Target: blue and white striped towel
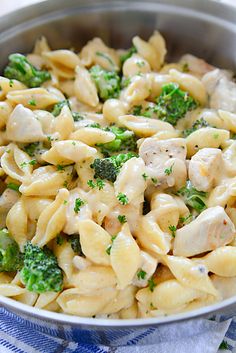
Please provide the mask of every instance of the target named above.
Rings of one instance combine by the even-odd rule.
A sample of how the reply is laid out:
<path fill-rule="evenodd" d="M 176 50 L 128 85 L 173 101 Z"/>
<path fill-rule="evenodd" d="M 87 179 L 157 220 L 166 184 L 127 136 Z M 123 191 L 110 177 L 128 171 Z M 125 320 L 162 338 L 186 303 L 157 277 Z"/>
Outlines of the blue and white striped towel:
<path fill-rule="evenodd" d="M 41 323 L 34 319 L 30 321 L 8 311 L 4 308 L 0 308 L 0 353 L 105 353 L 198 353 L 216 353 L 220 344 L 223 339 L 227 344 L 227 349 L 218 352 L 236 352 L 236 317 L 232 319 L 228 317 L 216 316 L 214 321 L 203 319 L 198 319 L 190 322 L 174 324 L 170 326 L 152 327 L 141 329 L 139 331 L 131 329 L 118 329 L 115 331 L 97 332 L 90 330 L 83 331 L 79 329 L 66 326 Z"/>

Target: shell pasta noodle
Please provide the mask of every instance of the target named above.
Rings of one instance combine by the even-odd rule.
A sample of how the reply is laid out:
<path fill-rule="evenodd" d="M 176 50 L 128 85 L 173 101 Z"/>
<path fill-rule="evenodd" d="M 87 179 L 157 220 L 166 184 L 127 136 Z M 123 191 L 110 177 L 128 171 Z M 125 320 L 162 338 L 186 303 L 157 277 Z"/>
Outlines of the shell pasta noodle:
<path fill-rule="evenodd" d="M 166 41 L 156 29 L 147 40 L 135 35 L 128 49 L 113 49 L 99 38 L 93 38 L 78 52 L 66 49 L 52 50 L 45 37 L 38 39 L 32 52 L 27 55 L 12 53 L 0 79 L 0 273 L 0 294 L 41 309 L 85 317 L 115 319 L 147 318 L 178 313 L 210 305 L 236 295 L 236 144 L 235 140 L 236 126 L 235 94 L 236 88 L 232 72 L 215 67 L 190 54 L 185 54 L 176 62 L 166 62 Z"/>

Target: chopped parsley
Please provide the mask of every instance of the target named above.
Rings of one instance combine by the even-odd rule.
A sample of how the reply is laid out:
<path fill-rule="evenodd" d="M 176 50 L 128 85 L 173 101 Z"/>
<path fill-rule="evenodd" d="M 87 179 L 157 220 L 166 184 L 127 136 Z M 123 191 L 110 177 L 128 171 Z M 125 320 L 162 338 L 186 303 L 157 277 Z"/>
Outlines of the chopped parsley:
<path fill-rule="evenodd" d="M 20 167 L 23 168 L 27 166 L 27 162 L 24 162 L 20 164 Z"/>
<path fill-rule="evenodd" d="M 106 252 L 109 256 L 110 255 L 111 249 L 113 242 L 116 237 L 116 235 L 114 236 L 112 236 L 111 239 L 112 244 L 108 246 L 107 250 L 106 248 Z"/>
<path fill-rule="evenodd" d="M 34 159 L 30 161 L 27 163 L 30 165 L 36 165 L 37 164 L 37 160 Z"/>
<path fill-rule="evenodd" d="M 127 196 L 123 193 L 119 193 L 117 196 L 118 201 L 123 205 L 127 205 L 129 201 Z"/>
<path fill-rule="evenodd" d="M 12 190 L 20 192 L 19 191 L 19 189 L 20 185 L 18 185 L 12 182 L 11 182 L 7 184 L 7 188 Z"/>
<path fill-rule="evenodd" d="M 146 182 L 146 179 L 147 181 L 148 175 L 146 173 L 143 173 L 142 176 Z"/>
<path fill-rule="evenodd" d="M 105 182 L 101 179 L 97 179 L 96 183 L 99 190 L 103 189 L 105 185 Z"/>
<path fill-rule="evenodd" d="M 98 123 L 94 122 L 94 123 L 88 125 L 87 127 L 96 128 L 101 128 L 101 125 Z"/>
<path fill-rule="evenodd" d="M 23 168 L 27 166 L 27 163 L 29 165 L 33 165 L 37 164 L 37 161 L 34 159 L 28 162 L 24 162 L 20 164 L 20 167 Z"/>
<path fill-rule="evenodd" d="M 139 280 L 144 279 L 145 279 L 145 278 L 147 274 L 144 270 L 140 269 L 138 273 L 137 272 L 137 276 Z"/>
<path fill-rule="evenodd" d="M 90 188 L 94 189 L 96 186 L 95 182 L 92 181 L 94 180 L 89 180 L 88 179 L 87 184 Z"/>
<path fill-rule="evenodd" d="M 76 213 L 78 213 L 80 211 L 80 207 L 84 205 L 85 204 L 85 200 L 84 202 L 81 198 L 76 198 L 75 202 L 74 211 Z"/>
<path fill-rule="evenodd" d="M 177 228 L 175 227 L 177 226 L 171 225 L 170 224 L 169 229 L 171 232 L 172 237 L 175 238 Z"/>
<path fill-rule="evenodd" d="M 169 168 L 166 168 L 164 171 L 165 174 L 169 176 L 170 175 L 172 174 L 173 170 L 173 168 L 174 164 L 171 164 L 173 165 Z"/>
<path fill-rule="evenodd" d="M 35 99 L 30 99 L 32 100 L 28 101 L 28 104 L 32 106 L 36 106 L 36 103 Z"/>
<path fill-rule="evenodd" d="M 180 217 L 179 220 L 182 224 L 188 223 L 191 219 L 192 218 L 192 214 L 190 213 L 188 216 L 184 217 Z"/>
<path fill-rule="evenodd" d="M 124 215 L 118 215 L 118 217 L 117 217 L 120 223 L 123 224 L 127 222 L 126 216 Z"/>
<path fill-rule="evenodd" d="M 60 165 L 58 165 L 56 166 L 58 171 L 64 171 L 65 167 L 66 166 Z"/>
<path fill-rule="evenodd" d="M 228 350 L 229 348 L 229 344 L 224 340 L 223 340 L 220 345 L 219 348 L 221 350 Z"/>
<path fill-rule="evenodd" d="M 156 185 L 158 181 L 157 178 L 151 178 L 151 181 Z"/>
<path fill-rule="evenodd" d="M 155 283 L 153 277 L 151 277 L 148 281 L 148 286 L 151 292 L 153 292 L 155 287 L 156 287 L 157 284 Z"/>
<path fill-rule="evenodd" d="M 102 190 L 104 187 L 105 186 L 105 182 L 101 179 L 97 179 L 95 183 L 93 180 L 89 180 L 88 179 L 87 184 L 91 189 L 95 189 L 93 188 L 98 187 L 99 190 Z"/>

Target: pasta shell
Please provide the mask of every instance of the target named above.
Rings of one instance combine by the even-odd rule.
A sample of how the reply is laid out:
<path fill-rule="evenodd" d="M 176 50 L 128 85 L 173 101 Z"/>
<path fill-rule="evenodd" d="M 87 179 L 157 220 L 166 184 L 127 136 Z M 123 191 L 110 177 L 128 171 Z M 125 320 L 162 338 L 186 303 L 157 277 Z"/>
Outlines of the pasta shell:
<path fill-rule="evenodd" d="M 115 298 L 117 294 L 116 290 L 112 288 L 108 288 L 99 290 L 91 295 L 85 295 L 81 294 L 77 288 L 72 288 L 74 289 L 69 289 L 62 292 L 57 299 L 57 303 L 58 303 L 65 313 L 67 313 L 84 317 L 91 317 L 100 313 L 103 308 L 111 301 Z"/>
<path fill-rule="evenodd" d="M 56 165 L 61 164 L 59 165 L 63 165 L 80 162 L 96 155 L 97 151 L 95 148 L 90 147 L 82 142 L 78 141 L 70 140 L 55 142 L 53 146 L 50 150 L 46 152 L 42 155 L 42 159 L 49 163 Z"/>
<path fill-rule="evenodd" d="M 134 275 L 135 275 L 140 263 L 140 251 L 138 246 L 136 242 L 132 236 L 130 232 L 128 224 L 125 224 L 114 240 L 110 251 L 111 265 L 118 279 L 118 288 L 122 289 L 126 288 L 130 283 L 131 285 Z"/>
<path fill-rule="evenodd" d="M 79 222 L 79 229 L 80 239 L 82 250 L 88 259 L 94 263 L 101 265 L 110 265 L 110 256 L 106 253 L 107 248 L 111 245 L 111 236 L 100 226 L 91 220 L 83 220 Z"/>
<path fill-rule="evenodd" d="M 59 102 L 60 98 L 55 94 L 55 91 L 50 91 L 44 88 L 33 88 L 29 89 L 19 90 L 12 91 L 7 94 L 7 99 L 13 104 L 18 105 L 16 104 L 21 104 L 26 107 L 28 108 L 41 109 L 46 109 L 47 107 Z"/>
<path fill-rule="evenodd" d="M 33 244 L 36 244 L 41 247 L 47 244 L 51 240 L 57 236 L 62 230 L 65 224 L 66 220 L 65 210 L 65 206 L 68 200 L 69 194 L 68 189 L 60 189 L 58 194 L 54 202 L 53 202 L 48 206 L 45 209 L 41 214 L 38 220 L 36 231 L 36 233 L 32 241 Z"/>
<path fill-rule="evenodd" d="M 161 131 L 174 131 L 174 130 L 173 126 L 166 122 L 161 121 L 159 120 L 135 116 L 133 115 L 125 115 L 119 117 L 119 123 L 129 129 L 133 131 L 137 135 L 141 137 L 149 137 Z"/>
<path fill-rule="evenodd" d="M 45 140 L 46 137 L 42 131 L 42 127 L 40 123 L 37 119 L 35 115 L 31 110 L 26 108 L 22 104 L 18 104 L 15 108 L 9 117 L 6 127 L 7 138 L 14 141 L 19 142 L 27 143 Z"/>
<path fill-rule="evenodd" d="M 67 184 L 71 180 L 72 176 L 72 170 L 70 166 L 66 168 L 59 172 L 56 167 L 52 166 L 46 166 L 44 167 L 39 167 L 32 173 L 31 177 L 24 181 L 20 187 L 20 192 L 27 196 L 53 196 L 57 194 L 58 190 Z"/>

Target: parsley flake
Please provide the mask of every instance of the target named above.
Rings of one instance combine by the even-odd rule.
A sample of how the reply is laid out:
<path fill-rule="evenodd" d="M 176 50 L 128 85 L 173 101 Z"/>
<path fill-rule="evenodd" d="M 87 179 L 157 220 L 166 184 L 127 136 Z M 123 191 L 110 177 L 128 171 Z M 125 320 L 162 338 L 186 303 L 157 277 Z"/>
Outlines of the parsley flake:
<path fill-rule="evenodd" d="M 143 173 L 142 176 L 146 182 L 146 179 L 147 181 L 148 175 L 146 173 Z"/>
<path fill-rule="evenodd" d="M 18 185 L 12 182 L 11 182 L 7 184 L 7 188 L 12 190 L 20 192 L 19 191 L 19 189 L 20 185 Z"/>
<path fill-rule="evenodd" d="M 117 196 L 118 201 L 123 205 L 127 205 L 129 201 L 127 196 L 123 193 L 120 192 Z"/>
<path fill-rule="evenodd" d="M 85 201 L 81 200 L 83 199 L 78 198 L 77 197 L 75 201 L 74 212 L 77 213 L 80 211 L 80 207 L 84 205 L 85 203 Z"/>
<path fill-rule="evenodd" d="M 141 269 L 137 274 L 137 276 L 139 280 L 144 279 L 145 279 L 145 278 L 147 274 L 144 270 Z"/>
<path fill-rule="evenodd" d="M 124 215 L 118 215 L 118 217 L 117 217 L 120 223 L 123 224 L 127 222 L 126 216 Z"/>
<path fill-rule="evenodd" d="M 32 99 L 28 101 L 28 104 L 32 106 L 36 106 L 36 102 L 35 99 Z"/>
<path fill-rule="evenodd" d="M 34 159 L 30 161 L 27 163 L 30 165 L 36 165 L 37 164 L 37 160 Z"/>
<path fill-rule="evenodd" d="M 58 171 L 64 171 L 65 167 L 66 166 L 60 165 L 58 165 L 56 166 Z"/>
<path fill-rule="evenodd" d="M 171 164 L 173 165 L 169 168 L 166 168 L 164 171 L 165 174 L 169 176 L 170 175 L 172 174 L 173 170 L 173 168 L 174 164 Z"/>
<path fill-rule="evenodd" d="M 220 345 L 219 348 L 221 350 L 228 350 L 229 348 L 229 347 L 228 343 L 224 340 L 223 340 Z"/>
<path fill-rule="evenodd" d="M 175 238 L 177 228 L 175 227 L 177 226 L 171 225 L 170 224 L 169 229 L 171 232 L 172 237 Z"/>
<path fill-rule="evenodd" d="M 96 185 L 93 181 L 94 180 L 88 180 L 87 183 L 88 186 L 93 189 L 97 186 Z"/>
<path fill-rule="evenodd" d="M 153 277 L 151 277 L 148 281 L 148 286 L 151 292 L 153 292 L 155 287 L 156 287 L 157 284 L 155 283 Z"/>

